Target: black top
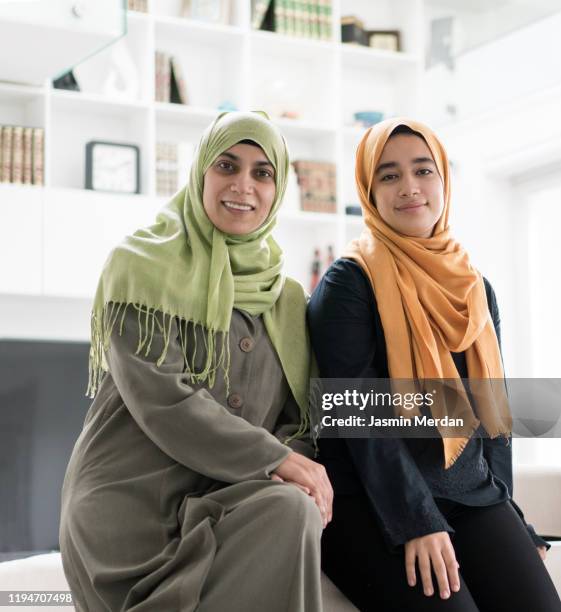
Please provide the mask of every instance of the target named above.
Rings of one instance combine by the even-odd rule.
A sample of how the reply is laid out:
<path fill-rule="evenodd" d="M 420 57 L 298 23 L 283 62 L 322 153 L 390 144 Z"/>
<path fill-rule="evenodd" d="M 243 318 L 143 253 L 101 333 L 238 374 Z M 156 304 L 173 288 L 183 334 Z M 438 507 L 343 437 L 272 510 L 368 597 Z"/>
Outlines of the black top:
<path fill-rule="evenodd" d="M 509 500 L 512 495 L 512 452 L 511 439 L 482 437 L 479 429 L 470 440 L 458 459 L 448 470 L 444 469 L 442 440 L 437 438 L 415 439 L 377 438 L 319 439 L 320 460 L 325 466 L 336 494 L 350 494 L 365 491 L 389 546 L 394 548 L 414 538 L 439 531 L 454 532 L 437 505 L 442 499 L 469 506 L 486 506 Z M 313 346 L 322 378 L 389 378 L 385 339 L 375 297 L 368 279 L 358 264 L 352 260 L 339 259 L 330 266 L 313 294 L 308 307 L 308 322 Z M 500 345 L 500 320 L 495 295 L 490 284 L 484 279 L 489 308 Z M 468 378 L 465 353 L 451 353 L 461 379 Z M 547 544 L 528 526 L 536 545 Z M 522 519 L 521 510 L 511 501 Z"/>

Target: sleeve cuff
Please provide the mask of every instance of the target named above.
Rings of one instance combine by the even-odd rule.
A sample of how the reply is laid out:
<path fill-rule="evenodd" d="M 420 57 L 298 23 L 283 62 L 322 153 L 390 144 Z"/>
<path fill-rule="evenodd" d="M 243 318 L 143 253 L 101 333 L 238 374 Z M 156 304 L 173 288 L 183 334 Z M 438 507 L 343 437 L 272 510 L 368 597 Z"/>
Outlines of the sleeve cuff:
<path fill-rule="evenodd" d="M 534 543 L 536 547 L 540 547 L 544 546 L 548 550 L 552 547 L 547 541 L 537 534 L 534 528 L 531 524 L 527 524 L 526 527 L 528 532 Z"/>
<path fill-rule="evenodd" d="M 397 552 L 400 547 L 406 544 L 410 540 L 443 531 L 448 532 L 452 537 L 455 532 L 446 520 L 444 516 L 437 510 L 436 512 L 426 513 L 421 517 L 417 516 L 411 523 L 409 527 L 398 532 L 397 531 L 385 530 L 385 536 L 391 552 Z"/>

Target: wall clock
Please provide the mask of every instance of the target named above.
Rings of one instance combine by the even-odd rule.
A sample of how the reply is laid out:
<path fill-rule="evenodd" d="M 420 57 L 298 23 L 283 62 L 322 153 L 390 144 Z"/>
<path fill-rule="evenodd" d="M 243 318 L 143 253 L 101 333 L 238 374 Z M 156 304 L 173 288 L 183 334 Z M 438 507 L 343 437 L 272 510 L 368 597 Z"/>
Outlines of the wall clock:
<path fill-rule="evenodd" d="M 138 146 L 127 144 L 99 141 L 91 141 L 86 144 L 86 189 L 111 192 L 133 194 L 140 193 L 140 151 Z"/>

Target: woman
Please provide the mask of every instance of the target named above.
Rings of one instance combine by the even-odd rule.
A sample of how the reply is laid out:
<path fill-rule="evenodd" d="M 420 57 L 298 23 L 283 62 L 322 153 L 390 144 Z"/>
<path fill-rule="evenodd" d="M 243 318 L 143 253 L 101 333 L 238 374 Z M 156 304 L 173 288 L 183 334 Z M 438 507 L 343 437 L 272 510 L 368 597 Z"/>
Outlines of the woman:
<path fill-rule="evenodd" d="M 260 610 L 321 610 L 319 549 L 322 528 L 330 520 L 332 492 L 323 467 L 309 458 L 314 452 L 304 437 L 308 422 L 307 399 L 310 353 L 305 327 L 305 294 L 298 284 L 282 275 L 282 252 L 271 236 L 285 188 L 289 161 L 285 141 L 265 115 L 258 113 L 223 113 L 211 124 L 201 139 L 187 184 L 158 215 L 155 224 L 128 237 L 113 251 L 103 271 L 93 307 L 90 365 L 90 394 L 96 394 L 70 460 L 63 487 L 60 543 L 65 572 L 78 610 L 193 611 L 210 612 Z"/>
<path fill-rule="evenodd" d="M 335 489 L 334 516 L 322 539 L 323 570 L 362 611 L 372 610 L 551 611 L 561 609 L 561 604 L 540 557 L 545 555 L 546 543 L 527 526 L 512 499 L 512 471 L 509 414 L 504 405 L 481 402 L 476 406 L 464 405 L 468 428 L 462 436 L 427 438 L 320 439 L 320 455 Z M 308 310 L 310 333 L 322 378 L 469 379 L 503 379 L 498 309 L 492 287 L 471 265 L 466 251 L 453 239 L 448 223 L 450 208 L 450 181 L 447 154 L 434 132 L 419 122 L 397 117 L 376 125 L 365 134 L 357 150 L 356 179 L 366 225 L 360 238 L 350 244 L 344 256 L 330 267 L 313 295 Z"/>

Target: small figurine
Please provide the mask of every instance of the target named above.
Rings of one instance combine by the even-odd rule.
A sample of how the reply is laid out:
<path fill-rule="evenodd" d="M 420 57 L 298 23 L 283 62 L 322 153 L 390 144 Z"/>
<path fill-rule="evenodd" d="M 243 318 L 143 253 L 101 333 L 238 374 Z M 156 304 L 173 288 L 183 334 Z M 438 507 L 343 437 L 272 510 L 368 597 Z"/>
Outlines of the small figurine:
<path fill-rule="evenodd" d="M 316 248 L 314 251 L 314 258 L 312 262 L 311 270 L 311 274 L 310 293 L 314 291 L 319 282 L 321 274 L 321 266 L 320 251 Z"/>
<path fill-rule="evenodd" d="M 328 245 L 327 250 L 326 266 L 326 270 L 329 268 L 334 261 L 334 249 L 332 245 Z"/>

